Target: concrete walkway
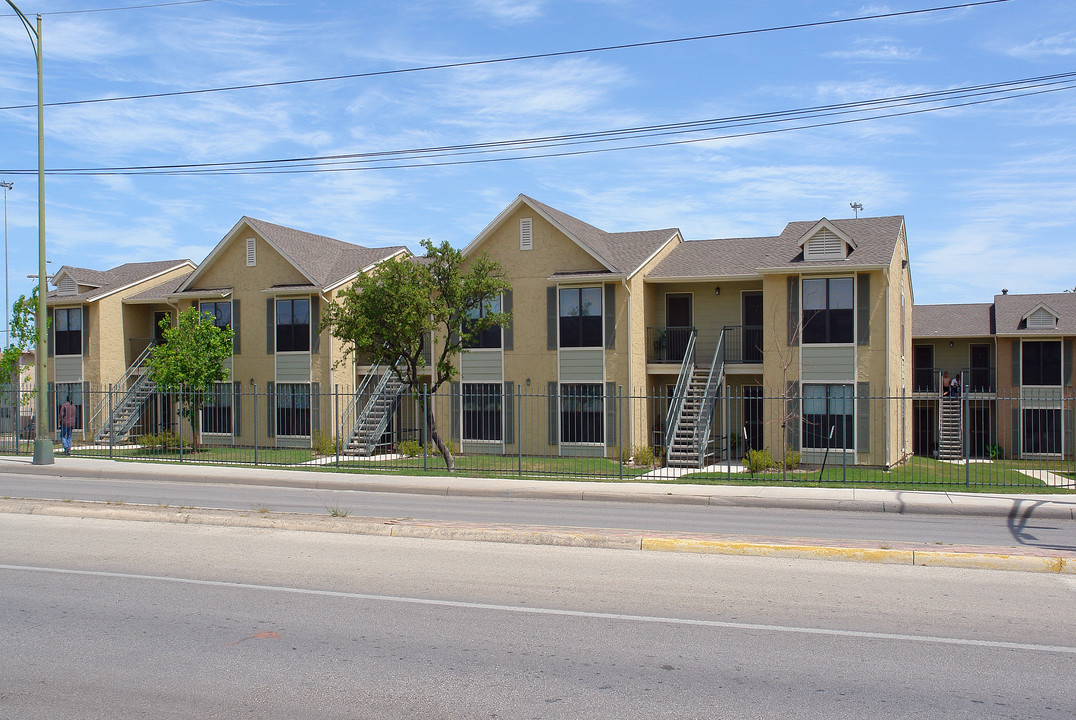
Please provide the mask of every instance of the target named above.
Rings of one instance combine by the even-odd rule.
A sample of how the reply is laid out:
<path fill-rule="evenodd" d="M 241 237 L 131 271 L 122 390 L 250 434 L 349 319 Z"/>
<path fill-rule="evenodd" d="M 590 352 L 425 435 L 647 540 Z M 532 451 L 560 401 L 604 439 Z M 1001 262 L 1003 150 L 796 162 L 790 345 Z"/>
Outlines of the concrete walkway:
<path fill-rule="evenodd" d="M 165 463 L 128 462 L 57 456 L 55 465 L 35 466 L 27 456 L 0 456 L 0 472 L 73 478 L 132 479 L 252 485 L 476 497 L 502 497 L 689 504 L 848 511 L 987 516 L 1060 521 L 1076 521 L 1076 494 L 988 494 L 841 488 L 773 487 L 483 478 L 456 476 L 401 476 Z M 933 544 L 775 538 L 545 526 L 503 525 L 272 513 L 128 506 L 54 501 L 0 500 L 0 512 L 226 525 L 448 539 L 780 557 L 807 558 L 1065 573 L 1076 573 L 1076 551 L 1031 548 L 939 546 Z"/>

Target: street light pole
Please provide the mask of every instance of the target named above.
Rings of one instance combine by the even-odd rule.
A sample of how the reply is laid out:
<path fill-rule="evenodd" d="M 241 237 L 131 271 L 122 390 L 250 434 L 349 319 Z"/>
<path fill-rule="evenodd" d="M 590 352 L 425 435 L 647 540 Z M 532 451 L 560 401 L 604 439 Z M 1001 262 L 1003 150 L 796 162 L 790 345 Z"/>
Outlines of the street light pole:
<path fill-rule="evenodd" d="M 38 169 L 38 216 L 39 222 L 38 245 L 39 256 L 38 269 L 38 296 L 36 312 L 35 379 L 37 390 L 35 398 L 35 431 L 33 465 L 55 464 L 52 441 L 43 430 L 48 417 L 47 406 L 47 376 L 46 353 L 47 314 L 46 307 L 47 288 L 45 234 L 44 138 L 43 59 L 41 15 L 36 15 L 36 29 L 12 0 L 5 1 L 14 10 L 24 25 L 35 53 L 37 66 Z"/>
<path fill-rule="evenodd" d="M 5 347 L 9 346 L 11 342 L 10 333 L 10 318 L 11 312 L 9 300 L 9 273 L 10 275 L 8 260 L 8 232 L 7 199 L 8 191 L 13 189 L 13 183 L 9 181 L 0 181 L 0 186 L 4 191 L 4 221 L 5 289 L 4 311 L 5 315 Z"/>

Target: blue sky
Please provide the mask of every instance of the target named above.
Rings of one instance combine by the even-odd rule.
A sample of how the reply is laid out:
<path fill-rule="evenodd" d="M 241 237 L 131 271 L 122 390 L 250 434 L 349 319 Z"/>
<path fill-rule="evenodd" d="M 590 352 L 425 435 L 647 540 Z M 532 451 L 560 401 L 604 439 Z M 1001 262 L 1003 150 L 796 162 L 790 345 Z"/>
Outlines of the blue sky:
<path fill-rule="evenodd" d="M 68 264 L 102 269 L 130 261 L 188 257 L 200 262 L 243 214 L 365 245 L 417 245 L 425 237 L 463 247 L 521 191 L 610 232 L 678 226 L 686 239 L 777 234 L 788 221 L 850 217 L 850 201 L 862 202 L 865 214 L 906 216 L 916 303 L 986 302 L 997 292 L 1056 292 L 1076 285 L 1076 92 L 1071 81 L 1050 92 L 969 106 L 840 125 L 732 138 L 698 133 L 706 141 L 581 155 L 459 165 L 293 174 L 48 176 L 46 194 L 49 268 Z M 1068 0 L 1011 0 L 990 5 L 891 18 L 531 60 L 234 91 L 45 108 L 47 169 L 201 164 L 406 150 L 678 123 L 870 100 L 1076 71 L 1076 4 Z M 345 75 L 811 23 L 954 4 L 927 0 L 887 3 L 799 0 L 676 2 L 653 0 L 489 0 L 369 2 L 222 0 L 160 7 L 71 14 L 64 11 L 151 4 L 156 0 L 16 0 L 25 14 L 44 13 L 45 102 L 62 102 Z M 36 169 L 36 115 L 33 109 L 0 109 L 0 174 L 16 185 L 7 197 L 11 298 L 30 289 L 37 262 L 36 178 L 13 172 Z M 35 67 L 27 33 L 0 3 L 0 107 L 36 103 Z M 695 136 L 676 135 L 637 141 L 680 140 Z M 506 157 L 501 153 L 455 159 Z"/>

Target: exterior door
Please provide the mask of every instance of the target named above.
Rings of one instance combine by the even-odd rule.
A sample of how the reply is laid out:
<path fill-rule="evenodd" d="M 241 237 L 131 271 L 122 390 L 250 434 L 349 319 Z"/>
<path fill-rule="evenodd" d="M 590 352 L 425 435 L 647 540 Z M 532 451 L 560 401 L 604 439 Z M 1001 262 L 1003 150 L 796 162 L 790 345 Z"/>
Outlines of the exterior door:
<path fill-rule="evenodd" d="M 743 386 L 743 410 L 744 426 L 743 431 L 745 438 L 746 446 L 744 452 L 751 449 L 756 450 L 763 450 L 763 386 Z"/>
<path fill-rule="evenodd" d="M 916 345 L 913 349 L 913 392 L 938 392 L 937 378 L 934 368 L 934 349 L 932 345 Z"/>
<path fill-rule="evenodd" d="M 692 295 L 684 293 L 666 294 L 666 327 L 664 331 L 663 353 L 662 361 L 669 363 L 679 363 L 683 361 L 692 326 Z"/>
<path fill-rule="evenodd" d="M 762 292 L 743 292 L 742 297 L 742 339 L 741 362 L 746 363 L 761 363 L 763 354 L 762 348 L 763 342 L 762 332 L 763 314 Z"/>
<path fill-rule="evenodd" d="M 993 392 L 993 384 L 990 369 L 990 346 L 986 344 L 971 344 L 970 349 L 970 377 L 968 381 L 969 392 Z"/>

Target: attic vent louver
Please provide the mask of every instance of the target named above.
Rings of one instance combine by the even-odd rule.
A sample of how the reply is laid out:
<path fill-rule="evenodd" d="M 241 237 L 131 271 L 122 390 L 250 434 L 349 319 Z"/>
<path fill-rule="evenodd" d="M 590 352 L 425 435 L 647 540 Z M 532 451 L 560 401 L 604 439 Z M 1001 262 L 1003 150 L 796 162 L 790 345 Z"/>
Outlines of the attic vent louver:
<path fill-rule="evenodd" d="M 73 295 L 77 293 L 77 285 L 74 279 L 66 275 L 61 279 L 58 291 L 60 295 Z"/>
<path fill-rule="evenodd" d="M 248 238 L 246 241 L 246 266 L 251 267 L 256 266 L 256 238 Z"/>
<path fill-rule="evenodd" d="M 1040 307 L 1031 314 L 1027 320 L 1027 328 L 1054 328 L 1056 325 L 1056 317 L 1046 309 Z"/>
<path fill-rule="evenodd" d="M 804 256 L 806 260 L 820 260 L 843 259 L 845 255 L 844 242 L 835 234 L 824 227 L 812 237 L 806 244 Z"/>
<path fill-rule="evenodd" d="M 521 218 L 520 223 L 520 251 L 528 251 L 533 249 L 532 218 Z"/>

